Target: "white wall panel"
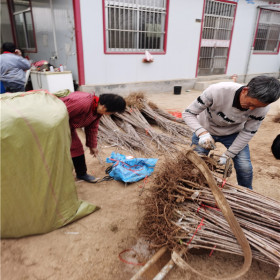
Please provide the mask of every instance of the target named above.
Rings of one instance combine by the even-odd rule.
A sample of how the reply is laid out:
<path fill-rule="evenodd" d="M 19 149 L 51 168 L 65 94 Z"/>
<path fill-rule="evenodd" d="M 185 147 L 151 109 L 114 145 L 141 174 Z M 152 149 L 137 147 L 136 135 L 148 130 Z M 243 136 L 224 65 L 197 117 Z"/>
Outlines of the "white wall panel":
<path fill-rule="evenodd" d="M 156 81 L 161 80 L 182 79 L 193 78 L 195 74 L 199 42 L 200 30 L 201 24 L 194 21 L 197 17 L 201 20 L 203 1 L 192 0 L 186 1 L 182 0 L 170 1 L 167 40 L 167 53 L 162 55 L 154 55 L 154 62 L 147 64 L 142 62 L 143 54 L 104 54 L 103 37 L 103 20 L 102 1 L 91 1 L 81 0 L 82 28 L 83 41 L 85 65 L 85 76 L 86 84 L 105 84 Z"/>
<path fill-rule="evenodd" d="M 279 72 L 280 70 L 280 56 L 279 54 L 277 55 L 253 55 L 250 61 L 248 72 L 248 74 L 268 73 L 273 72 Z"/>
<path fill-rule="evenodd" d="M 227 71 L 227 75 L 237 74 L 241 75 L 246 73 L 248 70 L 247 74 L 270 73 L 279 71 L 279 59 L 276 58 L 280 54 L 272 55 L 252 54 L 250 55 L 251 49 L 255 34 L 258 11 L 257 7 L 260 5 L 267 5 L 268 3 L 264 1 L 254 1 L 254 4 L 250 4 L 244 0 L 239 0 L 238 2 L 235 22 L 232 42 L 229 59 L 228 67 Z M 247 63 L 249 63 L 248 67 L 247 71 Z"/>

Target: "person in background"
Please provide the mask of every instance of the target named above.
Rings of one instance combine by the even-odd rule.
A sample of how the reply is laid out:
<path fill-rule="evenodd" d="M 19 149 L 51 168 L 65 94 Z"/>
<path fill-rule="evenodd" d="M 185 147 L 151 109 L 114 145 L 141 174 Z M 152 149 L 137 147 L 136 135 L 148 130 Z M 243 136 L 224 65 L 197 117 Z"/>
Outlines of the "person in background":
<path fill-rule="evenodd" d="M 280 159 L 280 134 L 278 135 L 277 135 L 272 144 L 271 149 L 272 153 L 276 159 Z"/>
<path fill-rule="evenodd" d="M 0 56 L 0 78 L 7 93 L 8 92 L 21 92 L 25 91 L 26 74 L 25 73 L 26 70 L 30 69 L 31 65 L 29 61 L 22 57 L 22 52 L 18 49 L 16 49 L 15 44 L 7 42 L 2 45 L 2 53 Z"/>
<path fill-rule="evenodd" d="M 208 155 L 210 150 L 215 148 L 215 142 L 220 142 L 227 148 L 226 152 L 222 155 L 219 161 L 220 165 L 225 165 L 228 158 L 232 158 L 236 172 L 238 184 L 245 187 L 252 189 L 253 172 L 250 156 L 249 146 L 248 143 L 257 131 L 262 121 L 265 117 L 269 109 L 269 104 L 277 100 L 280 96 L 280 83 L 276 78 L 265 76 L 257 76 L 250 81 L 246 86 L 232 82 L 223 82 L 212 85 L 207 88 L 182 114 L 184 120 L 194 133 L 192 139 L 192 145 L 196 146 L 194 150 L 201 154 Z"/>
<path fill-rule="evenodd" d="M 93 94 L 82 92 L 73 92 L 65 97 L 59 98 L 63 101 L 67 108 L 69 116 L 69 121 L 71 132 L 72 141 L 71 146 L 71 154 L 74 167 L 77 177 L 77 179 L 83 180 L 94 184 L 98 180 L 94 176 L 87 174 L 87 168 L 84 153 L 83 146 L 76 132 L 76 128 L 84 128 L 86 139 L 86 145 L 89 149 L 91 155 L 96 156 L 98 155 L 97 140 L 99 121 L 102 115 L 109 115 L 116 112 L 121 113 L 126 109 L 126 101 L 120 96 L 116 94 L 102 94 L 98 97 Z"/>

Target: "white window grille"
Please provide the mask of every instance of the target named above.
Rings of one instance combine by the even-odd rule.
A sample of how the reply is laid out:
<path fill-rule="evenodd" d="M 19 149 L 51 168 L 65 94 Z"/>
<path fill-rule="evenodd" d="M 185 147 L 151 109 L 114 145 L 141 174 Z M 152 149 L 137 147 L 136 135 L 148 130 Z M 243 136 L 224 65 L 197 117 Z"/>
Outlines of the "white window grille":
<path fill-rule="evenodd" d="M 224 74 L 226 71 L 227 62 L 229 53 L 229 49 L 234 20 L 235 12 L 236 8 L 236 4 L 231 1 L 225 2 L 213 0 L 206 0 L 204 13 L 200 52 L 199 54 L 198 75 L 211 75 Z"/>
<path fill-rule="evenodd" d="M 261 51 L 274 53 L 278 52 L 279 47 L 280 33 L 280 12 L 276 11 L 261 9 L 260 10 L 260 14 L 259 21 L 256 32 L 255 39 L 254 47 L 254 51 L 263 52 Z"/>
<path fill-rule="evenodd" d="M 226 3 L 217 1 L 206 1 L 204 21 L 202 39 L 223 40 L 230 40 L 235 10 L 235 6 L 231 4 Z"/>
<path fill-rule="evenodd" d="M 143 53 L 143 51 L 148 50 L 152 52 L 163 52 L 164 50 L 165 31 L 166 13 L 166 5 L 168 0 L 133 0 L 111 1 L 105 1 L 106 43 L 106 52 L 139 52 Z"/>

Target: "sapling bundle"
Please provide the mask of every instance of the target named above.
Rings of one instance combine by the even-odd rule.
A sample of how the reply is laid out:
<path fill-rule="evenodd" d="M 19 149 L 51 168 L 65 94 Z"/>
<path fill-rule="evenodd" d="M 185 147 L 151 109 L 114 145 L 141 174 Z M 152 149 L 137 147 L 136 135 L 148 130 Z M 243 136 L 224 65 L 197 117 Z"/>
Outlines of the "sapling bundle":
<path fill-rule="evenodd" d="M 201 248 L 220 251 L 232 254 L 243 255 L 242 249 L 220 207 L 217 206 L 217 200 L 198 166 L 189 160 L 185 152 L 180 152 L 175 159 L 169 159 L 157 173 L 150 189 L 143 202 L 144 215 L 139 229 L 142 235 L 151 241 L 152 246 L 157 248 L 167 246 L 172 250 L 179 252 L 192 248 Z M 280 262 L 280 203 L 243 187 L 232 185 L 219 178 L 214 169 L 211 173 L 233 213 L 251 247 L 253 258 L 268 263 L 279 266 Z"/>
<path fill-rule="evenodd" d="M 143 93 L 139 92 L 135 92 L 130 94 L 126 101 L 129 106 L 138 108 L 139 110 L 149 122 L 157 125 L 165 131 L 171 134 L 176 136 L 181 135 L 188 138 L 185 139 L 191 138 L 192 134 L 189 128 L 184 123 L 183 119 L 177 118 L 165 111 L 158 108 L 156 104 L 149 102 Z M 183 123 L 184 125 L 177 123 L 179 122 Z"/>
<path fill-rule="evenodd" d="M 189 143 L 189 137 L 190 139 L 192 134 L 188 127 L 182 125 L 170 120 L 168 120 L 162 116 L 157 114 L 145 101 L 144 103 L 144 107 L 141 112 L 143 113 L 145 117 L 150 119 L 160 127 L 164 130 L 168 132 L 170 134 L 175 136 L 180 135 L 185 137 L 185 140 L 186 144 Z"/>
<path fill-rule="evenodd" d="M 134 151 L 138 151 L 146 155 L 152 155 L 153 151 L 143 143 L 142 139 L 139 136 L 137 137 L 131 126 L 130 128 L 128 123 L 123 123 L 118 125 L 114 122 L 110 116 L 104 115 L 100 121 L 98 137 L 102 142 L 106 142 L 115 147 L 123 149 L 128 151 L 133 154 Z M 121 129 L 122 126 L 125 126 L 130 129 L 130 134 Z"/>
<path fill-rule="evenodd" d="M 133 152 L 135 150 L 147 155 L 157 154 L 159 152 L 163 152 L 172 156 L 174 152 L 178 151 L 182 146 L 190 144 L 191 133 L 187 125 L 180 124 L 176 122 L 176 118 L 169 114 L 165 113 L 166 116 L 170 115 L 170 118 L 166 118 L 152 109 L 159 110 L 156 106 L 148 102 L 143 93 L 133 93 L 126 98 L 127 108 L 122 114 L 116 113 L 110 116 L 103 116 L 100 121 L 98 139 L 101 144 L 105 142 L 110 145 L 124 149 Z"/>
<path fill-rule="evenodd" d="M 181 118 L 179 118 L 160 108 L 154 103 L 152 102 L 148 102 L 149 107 L 151 107 L 152 108 L 154 112 L 163 117 L 166 119 L 173 121 L 177 123 L 180 123 L 185 125 L 185 123 L 183 119 Z"/>
<path fill-rule="evenodd" d="M 169 153 L 176 151 L 175 143 L 182 143 L 183 141 L 162 132 L 157 130 L 152 126 L 149 123 L 141 113 L 138 108 L 131 108 L 130 112 L 128 109 L 122 114 L 116 113 L 115 115 L 120 119 L 130 124 L 135 127 L 135 129 L 140 137 L 147 140 L 146 136 L 149 136 L 149 141 L 146 145 L 151 146 L 151 143 L 155 144 L 156 149 L 162 151 Z"/>

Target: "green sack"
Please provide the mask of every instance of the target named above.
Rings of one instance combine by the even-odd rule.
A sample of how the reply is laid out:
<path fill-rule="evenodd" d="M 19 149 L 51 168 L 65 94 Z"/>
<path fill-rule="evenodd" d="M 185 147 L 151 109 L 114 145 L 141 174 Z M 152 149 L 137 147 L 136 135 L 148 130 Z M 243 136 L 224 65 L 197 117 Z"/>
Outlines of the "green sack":
<path fill-rule="evenodd" d="M 60 90 L 56 92 L 52 92 L 52 94 L 60 98 L 63 97 L 69 96 L 68 95 L 72 92 L 68 89 L 63 89 L 65 90 Z"/>
<path fill-rule="evenodd" d="M 1 238 L 17 237 L 45 233 L 61 227 L 95 211 L 98 207 L 83 201 L 78 200 L 73 174 L 73 167 L 70 152 L 70 146 L 71 140 L 68 115 L 67 110 L 63 102 L 56 97 L 44 91 L 22 93 L 7 93 L 0 96 L 1 108 Z"/>

